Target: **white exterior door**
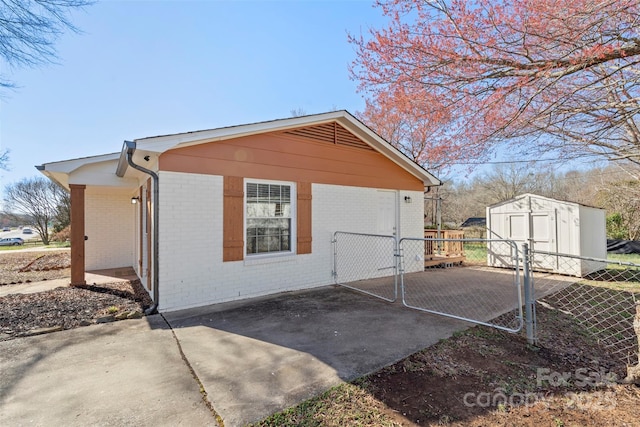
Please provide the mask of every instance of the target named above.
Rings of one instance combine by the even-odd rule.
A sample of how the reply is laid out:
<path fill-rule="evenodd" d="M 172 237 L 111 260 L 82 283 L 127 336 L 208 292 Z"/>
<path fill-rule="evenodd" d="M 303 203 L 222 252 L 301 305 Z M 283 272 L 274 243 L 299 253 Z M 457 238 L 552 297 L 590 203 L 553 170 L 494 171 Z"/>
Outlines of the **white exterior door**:
<path fill-rule="evenodd" d="M 556 227 L 555 212 L 537 212 L 531 214 L 531 246 L 533 251 L 539 251 L 553 253 L 557 253 Z M 533 263 L 536 268 L 552 270 L 557 270 L 558 266 L 558 257 L 544 254 L 538 256 L 534 256 Z"/>
<path fill-rule="evenodd" d="M 397 236 L 397 193 L 394 191 L 378 191 L 377 204 L 377 229 L 376 233 L 382 235 L 390 235 Z"/>

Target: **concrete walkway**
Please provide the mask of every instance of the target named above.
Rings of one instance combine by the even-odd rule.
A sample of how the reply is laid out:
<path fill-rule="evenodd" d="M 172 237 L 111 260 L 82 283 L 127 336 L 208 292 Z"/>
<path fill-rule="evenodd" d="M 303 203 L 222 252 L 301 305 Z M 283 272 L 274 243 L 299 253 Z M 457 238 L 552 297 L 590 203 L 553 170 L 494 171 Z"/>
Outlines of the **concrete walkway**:
<path fill-rule="evenodd" d="M 200 396 L 198 384 L 182 359 L 172 332 L 160 315 L 156 315 L 141 319 L 98 325 L 39 336 L 0 342 L 0 426 L 47 426 L 51 425 L 78 426 L 96 425 L 105 426 L 210 426 L 218 425 Z"/>

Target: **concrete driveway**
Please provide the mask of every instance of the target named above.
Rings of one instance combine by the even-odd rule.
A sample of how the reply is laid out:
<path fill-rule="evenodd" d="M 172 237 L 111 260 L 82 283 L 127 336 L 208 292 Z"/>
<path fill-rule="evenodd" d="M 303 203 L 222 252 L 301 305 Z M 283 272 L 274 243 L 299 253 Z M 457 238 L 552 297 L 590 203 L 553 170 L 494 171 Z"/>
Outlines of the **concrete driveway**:
<path fill-rule="evenodd" d="M 457 331 L 468 327 L 468 323 L 416 311 L 337 287 L 330 287 L 238 303 L 221 304 L 205 308 L 169 313 L 165 315 L 179 340 L 183 350 L 205 388 L 214 408 L 224 421 L 225 426 L 237 426 L 261 419 L 273 413 L 291 406 L 341 383 L 372 372 L 433 344 Z"/>
<path fill-rule="evenodd" d="M 92 326 L 38 336 L 0 342 L 0 426 L 46 426 L 53 425 L 76 426 L 98 425 L 103 426 L 149 426 L 153 425 L 216 426 L 215 418 L 202 400 L 198 385 L 181 356 L 172 332 L 160 315 L 146 318 Z"/>
<path fill-rule="evenodd" d="M 423 313 L 337 287 L 328 287 L 313 290 L 152 316 L 146 318 L 92 326 L 40 336 L 0 342 L 0 425 L 60 425 L 73 426 L 96 425 L 174 425 L 197 426 L 216 425 L 215 417 L 206 405 L 210 402 L 227 427 L 244 425 L 296 404 L 333 386 L 377 370 L 467 327 L 467 323 Z M 210 401 L 205 404 L 200 393 L 201 383 Z"/>

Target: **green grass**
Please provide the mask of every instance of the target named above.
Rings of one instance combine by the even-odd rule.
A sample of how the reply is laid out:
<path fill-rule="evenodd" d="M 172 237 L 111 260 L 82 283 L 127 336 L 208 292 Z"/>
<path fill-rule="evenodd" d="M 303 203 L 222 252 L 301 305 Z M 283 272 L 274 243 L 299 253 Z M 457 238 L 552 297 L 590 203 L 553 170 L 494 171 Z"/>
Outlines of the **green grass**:
<path fill-rule="evenodd" d="M 369 393 L 359 386 L 357 381 L 335 387 L 316 397 L 303 402 L 294 407 L 273 415 L 257 423 L 251 424 L 251 427 L 302 426 L 306 427 L 327 426 L 376 426 L 394 426 L 398 425 L 382 412 L 384 405 Z"/>
<path fill-rule="evenodd" d="M 482 261 L 486 262 L 487 258 L 487 250 L 485 242 L 465 242 L 463 245 L 465 256 L 469 261 Z"/>
<path fill-rule="evenodd" d="M 486 243 L 482 242 L 465 242 L 463 245 L 466 258 L 473 261 L 487 260 L 487 250 Z M 610 254 L 607 255 L 607 259 L 613 261 L 617 261 L 636 264 L 640 265 L 640 254 Z M 608 268 L 616 268 L 616 264 L 610 264 Z M 617 267 L 624 269 L 625 265 Z"/>
<path fill-rule="evenodd" d="M 44 249 L 53 248 L 58 248 L 62 249 L 71 247 L 69 242 L 52 242 L 48 245 L 44 245 L 40 239 L 36 241 L 25 241 L 24 245 L 16 246 L 0 246 L 0 251 L 15 251 L 23 249 L 40 248 Z"/>
<path fill-rule="evenodd" d="M 608 260 L 612 260 L 624 262 L 632 263 L 640 265 L 640 254 L 613 254 L 609 253 L 607 257 Z"/>

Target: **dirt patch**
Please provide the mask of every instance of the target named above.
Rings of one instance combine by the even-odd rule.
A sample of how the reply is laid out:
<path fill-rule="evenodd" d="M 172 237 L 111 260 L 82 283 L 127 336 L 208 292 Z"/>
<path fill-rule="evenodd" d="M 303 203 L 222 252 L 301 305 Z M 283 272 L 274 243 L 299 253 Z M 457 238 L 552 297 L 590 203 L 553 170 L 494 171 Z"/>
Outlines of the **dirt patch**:
<path fill-rule="evenodd" d="M 56 279 L 70 277 L 70 254 L 69 250 L 63 250 L 59 251 L 27 252 L 0 252 L 0 286 Z"/>
<path fill-rule="evenodd" d="M 412 426 L 423 425 L 479 426 L 613 426 L 636 425 L 640 415 L 640 389 L 635 386 L 618 384 L 625 375 L 625 364 L 596 342 L 591 334 L 580 326 L 574 318 L 558 311 L 538 307 L 538 319 L 545 327 L 537 347 L 528 345 L 524 337 L 481 326 L 471 328 L 366 377 L 332 390 L 325 394 L 256 424 L 263 426 L 290 425 Z"/>

